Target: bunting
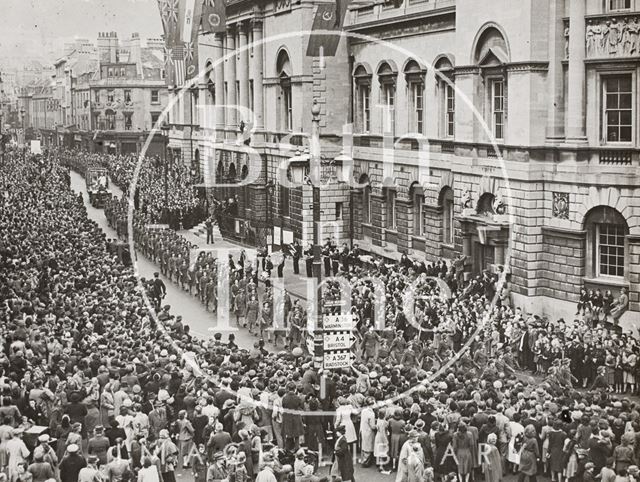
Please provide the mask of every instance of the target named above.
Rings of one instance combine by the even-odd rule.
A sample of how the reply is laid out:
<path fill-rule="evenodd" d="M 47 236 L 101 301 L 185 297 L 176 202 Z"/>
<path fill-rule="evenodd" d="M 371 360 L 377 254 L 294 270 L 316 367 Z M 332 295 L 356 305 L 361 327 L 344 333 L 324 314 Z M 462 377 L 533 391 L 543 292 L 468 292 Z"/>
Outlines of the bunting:
<path fill-rule="evenodd" d="M 202 27 L 204 33 L 222 33 L 226 32 L 226 9 L 225 0 L 203 0 L 202 7 Z"/>

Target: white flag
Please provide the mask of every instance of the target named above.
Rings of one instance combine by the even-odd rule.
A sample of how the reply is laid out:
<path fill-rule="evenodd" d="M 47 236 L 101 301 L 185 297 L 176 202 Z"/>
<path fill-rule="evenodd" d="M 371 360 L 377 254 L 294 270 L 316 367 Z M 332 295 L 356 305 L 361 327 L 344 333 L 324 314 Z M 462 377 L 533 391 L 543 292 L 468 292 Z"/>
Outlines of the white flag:
<path fill-rule="evenodd" d="M 183 27 L 181 33 L 183 42 L 186 43 L 192 41 L 192 30 L 196 21 L 194 17 L 195 8 L 195 4 L 196 0 L 185 0 L 185 7 L 184 22 Z"/>

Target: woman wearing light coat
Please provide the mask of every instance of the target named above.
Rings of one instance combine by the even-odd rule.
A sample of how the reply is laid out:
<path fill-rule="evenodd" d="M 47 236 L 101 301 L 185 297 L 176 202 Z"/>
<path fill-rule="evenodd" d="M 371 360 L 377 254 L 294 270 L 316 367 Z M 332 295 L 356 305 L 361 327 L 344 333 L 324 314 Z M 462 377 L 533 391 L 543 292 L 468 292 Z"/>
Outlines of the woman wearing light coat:
<path fill-rule="evenodd" d="M 353 406 L 343 397 L 338 397 L 338 403 L 339 405 L 336 410 L 336 418 L 334 426 L 337 427 L 344 425 L 346 430 L 345 433 L 346 440 L 349 445 L 354 444 L 358 439 L 355 427 L 351 418 L 351 414 L 353 411 Z"/>
<path fill-rule="evenodd" d="M 365 403 L 366 405 L 361 412 L 360 425 L 361 446 L 362 456 L 361 463 L 365 466 L 370 466 L 373 462 L 373 457 L 375 437 L 376 421 L 375 413 L 371 407 L 373 400 L 368 398 Z"/>

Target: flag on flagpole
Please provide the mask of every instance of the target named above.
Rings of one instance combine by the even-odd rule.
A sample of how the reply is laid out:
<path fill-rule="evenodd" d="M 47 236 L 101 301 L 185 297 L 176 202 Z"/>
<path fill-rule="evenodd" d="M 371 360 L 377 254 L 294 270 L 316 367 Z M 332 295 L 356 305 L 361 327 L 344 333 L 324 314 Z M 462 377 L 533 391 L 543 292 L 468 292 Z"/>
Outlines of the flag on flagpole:
<path fill-rule="evenodd" d="M 203 0 L 202 7 L 202 27 L 204 33 L 222 33 L 226 32 L 226 6 L 224 0 Z"/>
<path fill-rule="evenodd" d="M 192 41 L 192 34 L 193 26 L 195 22 L 195 5 L 200 1 L 192 0 L 182 0 L 184 3 L 184 15 L 182 20 L 181 37 L 182 43 L 186 43 Z"/>
<path fill-rule="evenodd" d="M 183 45 L 176 45 L 172 50 L 172 60 L 174 76 L 174 80 L 173 85 L 178 87 L 182 86 L 185 82 L 185 50 Z"/>
<path fill-rule="evenodd" d="M 335 56 L 341 36 L 341 26 L 338 15 L 341 9 L 341 2 L 339 1 L 335 4 L 318 4 L 312 27 L 312 32 L 310 36 L 306 54 L 308 57 L 329 56 Z"/>
<path fill-rule="evenodd" d="M 202 11 L 202 0 L 195 0 L 192 16 L 190 35 L 189 39 L 184 43 L 185 49 L 185 58 L 186 78 L 189 79 L 196 77 L 199 71 L 198 52 L 198 35 L 201 23 Z"/>

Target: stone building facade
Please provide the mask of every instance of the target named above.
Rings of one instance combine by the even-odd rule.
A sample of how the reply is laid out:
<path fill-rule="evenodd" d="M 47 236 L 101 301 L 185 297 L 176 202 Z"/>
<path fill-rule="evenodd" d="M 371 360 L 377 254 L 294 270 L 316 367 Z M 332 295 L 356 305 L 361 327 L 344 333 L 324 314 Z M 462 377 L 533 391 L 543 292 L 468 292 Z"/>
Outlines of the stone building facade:
<path fill-rule="evenodd" d="M 407 0 L 398 9 L 383 4 L 353 11 L 348 18 L 349 53 L 353 60 L 354 148 L 355 172 L 363 186 L 354 192 L 355 238 L 367 249 L 385 255 L 406 251 L 429 260 L 466 255 L 467 270 L 472 273 L 503 266 L 510 272 L 514 297 L 519 305 L 539 311 L 570 313 L 582 287 L 612 291 L 616 297 L 622 287 L 628 288 L 631 312 L 625 316 L 636 319 L 640 304 L 640 190 L 638 186 L 638 61 L 640 50 L 636 17 L 640 8 L 635 1 L 556 0 L 513 2 L 494 0 L 480 8 L 470 0 L 422 2 Z"/>

